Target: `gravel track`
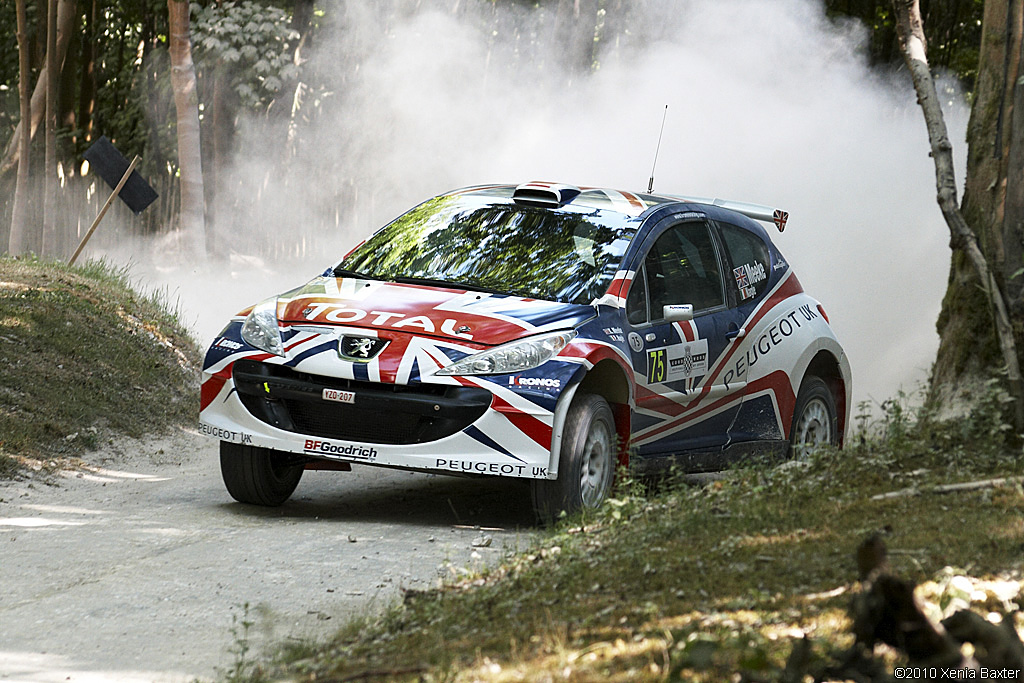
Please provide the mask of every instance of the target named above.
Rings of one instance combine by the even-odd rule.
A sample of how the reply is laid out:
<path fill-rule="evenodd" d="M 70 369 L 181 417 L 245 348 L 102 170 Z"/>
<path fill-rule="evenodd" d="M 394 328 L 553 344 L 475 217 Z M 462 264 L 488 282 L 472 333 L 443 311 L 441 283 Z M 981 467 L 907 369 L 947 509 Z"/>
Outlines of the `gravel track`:
<path fill-rule="evenodd" d="M 216 441 L 180 430 L 159 440 L 111 443 L 88 458 L 97 468 L 0 485 L 0 681 L 44 683 L 63 681 L 171 682 L 214 679 L 233 665 L 244 619 L 253 622 L 247 641 L 257 652 L 288 638 L 325 638 L 348 616 L 381 609 L 407 589 L 425 589 L 465 568 L 497 563 L 505 550 L 530 544 L 532 519 L 525 487 L 507 480 L 462 479 L 354 466 L 353 472 L 306 472 L 291 500 L 280 508 L 266 509 L 237 504 L 230 499 L 220 479 Z"/>

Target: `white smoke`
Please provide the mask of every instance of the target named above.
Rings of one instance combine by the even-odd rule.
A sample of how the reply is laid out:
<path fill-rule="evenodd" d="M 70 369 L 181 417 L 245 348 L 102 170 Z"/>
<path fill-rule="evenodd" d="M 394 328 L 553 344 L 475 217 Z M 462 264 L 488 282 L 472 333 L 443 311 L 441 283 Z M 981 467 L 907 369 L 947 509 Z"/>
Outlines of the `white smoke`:
<path fill-rule="evenodd" d="M 265 126 L 251 123 L 252 139 L 244 139 L 234 176 L 259 189 L 261 230 L 308 240 L 301 259 L 253 260 L 248 219 L 217 225 L 229 235 L 234 260 L 208 268 L 156 270 L 137 257 L 143 280 L 179 291 L 186 318 L 195 317 L 197 334 L 206 344 L 236 310 L 318 273 L 382 223 L 429 196 L 464 185 L 544 179 L 576 184 L 645 191 L 666 104 L 667 118 L 655 175 L 655 190 L 768 204 L 792 213 L 787 232 L 774 237 L 808 292 L 822 302 L 854 368 L 854 400 L 883 400 L 924 380 L 938 345 L 934 327 L 949 267 L 948 233 L 935 201 L 934 173 L 924 124 L 908 79 L 886 79 L 869 69 L 864 54 L 865 32 L 851 22 L 836 24 L 825 18 L 822 3 L 812 0 L 680 0 L 648 1 L 646 19 L 633 11 L 634 39 L 602 47 L 596 71 L 569 69 L 566 51 L 552 39 L 553 12 L 493 9 L 453 12 L 449 5 L 414 4 L 386 15 L 369 2 L 326 9 L 326 26 L 306 67 L 333 80 L 326 89 L 308 93 L 302 106 L 315 114 L 284 177 L 275 177 L 284 137 L 268 139 Z M 967 111 L 963 98 L 953 94 L 946 112 L 958 161 L 962 161 Z M 303 230 L 338 216 L 331 234 L 311 237 Z"/>

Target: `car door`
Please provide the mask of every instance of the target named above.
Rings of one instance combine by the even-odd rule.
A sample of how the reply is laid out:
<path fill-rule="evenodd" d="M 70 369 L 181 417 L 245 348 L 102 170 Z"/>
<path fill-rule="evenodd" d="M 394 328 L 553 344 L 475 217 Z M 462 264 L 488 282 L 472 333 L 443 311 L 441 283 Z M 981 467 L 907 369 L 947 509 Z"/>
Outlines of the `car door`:
<path fill-rule="evenodd" d="M 779 411 L 771 391 L 755 382 L 751 383 L 744 381 L 751 376 L 763 377 L 777 369 L 773 367 L 778 352 L 772 353 L 771 337 L 761 340 L 743 339 L 752 316 L 771 289 L 773 271 L 768 246 L 760 236 L 748 230 L 720 221 L 717 226 L 727 263 L 726 294 L 731 301 L 728 322 L 730 330 L 740 330 L 739 334 L 732 332 L 738 349 L 725 372 L 725 378 L 729 381 L 735 378 L 743 380 L 746 385 L 741 409 L 730 427 L 730 443 L 736 443 L 780 440 L 785 437 L 778 419 Z"/>
<path fill-rule="evenodd" d="M 630 331 L 630 349 L 637 389 L 633 426 L 633 442 L 641 457 L 704 451 L 719 451 L 728 441 L 729 429 L 740 404 L 743 382 L 724 383 L 716 361 L 728 347 L 730 334 L 734 337 L 735 317 L 730 311 L 725 284 L 723 254 L 713 230 L 703 218 L 671 218 L 655 228 L 634 265 L 635 274 L 626 303 L 626 316 Z"/>

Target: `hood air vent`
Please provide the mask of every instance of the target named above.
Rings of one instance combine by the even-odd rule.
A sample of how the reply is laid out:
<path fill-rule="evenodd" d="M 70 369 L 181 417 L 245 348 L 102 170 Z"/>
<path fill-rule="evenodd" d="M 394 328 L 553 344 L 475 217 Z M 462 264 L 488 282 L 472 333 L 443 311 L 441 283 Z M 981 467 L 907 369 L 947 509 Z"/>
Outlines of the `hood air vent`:
<path fill-rule="evenodd" d="M 513 194 L 513 200 L 517 203 L 534 206 L 550 207 L 568 204 L 581 193 L 580 188 L 569 185 L 537 181 L 532 181 L 517 186 Z"/>

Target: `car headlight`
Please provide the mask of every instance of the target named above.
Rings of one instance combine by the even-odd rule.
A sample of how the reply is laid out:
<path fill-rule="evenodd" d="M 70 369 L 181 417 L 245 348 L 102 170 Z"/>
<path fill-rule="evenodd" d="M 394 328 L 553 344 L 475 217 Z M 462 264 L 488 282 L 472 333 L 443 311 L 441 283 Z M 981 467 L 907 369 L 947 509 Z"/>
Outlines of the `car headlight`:
<path fill-rule="evenodd" d="M 459 375 L 507 374 L 531 369 L 541 365 L 559 353 L 577 334 L 571 330 L 533 337 L 508 343 L 467 357 L 439 370 L 436 374 L 446 376 Z"/>
<path fill-rule="evenodd" d="M 242 327 L 241 336 L 245 342 L 261 350 L 281 356 L 285 354 L 277 319 L 277 299 L 274 297 L 261 302 L 254 307 L 247 317 Z"/>

